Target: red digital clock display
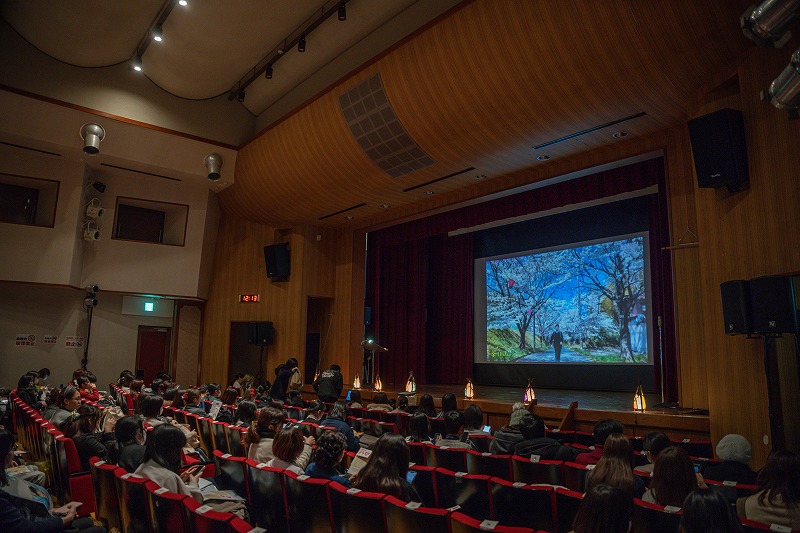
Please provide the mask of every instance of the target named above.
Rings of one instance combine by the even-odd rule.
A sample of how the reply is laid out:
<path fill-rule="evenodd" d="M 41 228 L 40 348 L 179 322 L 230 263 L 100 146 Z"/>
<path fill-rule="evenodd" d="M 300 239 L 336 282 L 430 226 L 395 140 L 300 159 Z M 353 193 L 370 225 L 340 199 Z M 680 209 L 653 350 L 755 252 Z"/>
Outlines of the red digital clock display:
<path fill-rule="evenodd" d="M 259 301 L 259 295 L 257 294 L 240 294 L 239 299 L 240 303 L 258 303 Z"/>

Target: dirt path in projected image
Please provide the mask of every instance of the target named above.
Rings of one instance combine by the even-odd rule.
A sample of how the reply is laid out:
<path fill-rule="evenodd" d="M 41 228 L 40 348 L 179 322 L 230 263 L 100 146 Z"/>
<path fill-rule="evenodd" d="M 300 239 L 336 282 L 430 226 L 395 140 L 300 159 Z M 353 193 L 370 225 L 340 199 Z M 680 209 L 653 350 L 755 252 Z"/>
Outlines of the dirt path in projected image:
<path fill-rule="evenodd" d="M 515 362 L 555 362 L 555 353 L 553 348 L 549 347 L 546 351 L 532 353 L 514 361 Z M 568 362 L 591 363 L 592 361 L 589 357 L 562 346 L 560 357 L 560 362 Z"/>

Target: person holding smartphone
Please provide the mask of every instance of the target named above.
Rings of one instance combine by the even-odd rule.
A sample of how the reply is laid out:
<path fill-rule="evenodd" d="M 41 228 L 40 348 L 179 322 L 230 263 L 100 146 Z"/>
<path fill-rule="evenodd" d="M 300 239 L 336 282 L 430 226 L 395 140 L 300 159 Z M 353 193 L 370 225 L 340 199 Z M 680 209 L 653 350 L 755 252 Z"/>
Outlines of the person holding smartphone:
<path fill-rule="evenodd" d="M 181 430 L 168 424 L 163 424 L 156 427 L 146 440 L 144 459 L 144 463 L 137 468 L 134 474 L 154 481 L 161 487 L 167 488 L 171 492 L 190 496 L 199 502 L 203 504 L 203 496 L 198 485 L 203 469 L 202 465 L 180 472 L 181 464 L 181 452 L 186 443 L 186 438 Z"/>

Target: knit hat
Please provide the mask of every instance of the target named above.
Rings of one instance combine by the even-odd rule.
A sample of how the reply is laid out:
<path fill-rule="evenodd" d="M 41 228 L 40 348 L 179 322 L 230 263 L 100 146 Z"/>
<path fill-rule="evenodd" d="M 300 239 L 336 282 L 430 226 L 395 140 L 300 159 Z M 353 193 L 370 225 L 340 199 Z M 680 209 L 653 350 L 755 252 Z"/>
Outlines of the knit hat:
<path fill-rule="evenodd" d="M 736 434 L 728 434 L 719 441 L 716 447 L 716 455 L 721 459 L 725 461 L 733 461 L 747 464 L 751 457 L 751 446 L 748 440 L 743 436 Z"/>
<path fill-rule="evenodd" d="M 512 412 L 511 414 L 509 426 L 512 427 L 516 427 L 520 425 L 524 416 L 528 411 L 524 409 L 518 409 Z"/>

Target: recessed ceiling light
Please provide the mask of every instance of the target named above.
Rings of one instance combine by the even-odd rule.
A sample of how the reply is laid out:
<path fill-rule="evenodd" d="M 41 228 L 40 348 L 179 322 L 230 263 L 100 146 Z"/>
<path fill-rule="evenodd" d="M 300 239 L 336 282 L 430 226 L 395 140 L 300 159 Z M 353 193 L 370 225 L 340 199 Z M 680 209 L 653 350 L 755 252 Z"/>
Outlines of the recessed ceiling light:
<path fill-rule="evenodd" d="M 429 190 L 423 192 L 424 195 L 433 195 L 435 191 Z"/>
<path fill-rule="evenodd" d="M 355 218 L 351 215 L 349 215 L 345 217 L 347 220 L 352 220 Z"/>
<path fill-rule="evenodd" d="M 157 25 L 153 30 L 153 40 L 157 42 L 162 42 L 163 40 L 163 30 L 161 25 Z"/>
<path fill-rule="evenodd" d="M 619 131 L 612 134 L 612 137 L 617 138 L 621 138 L 625 137 L 629 135 L 629 132 L 625 131 Z"/>
<path fill-rule="evenodd" d="M 178 4 L 182 6 L 186 6 L 188 5 L 188 1 L 186 0 L 179 0 Z"/>
<path fill-rule="evenodd" d="M 386 209 L 390 208 L 392 206 L 389 204 L 381 204 L 380 207 Z"/>
<path fill-rule="evenodd" d="M 133 70 L 134 70 L 138 72 L 142 71 L 142 60 L 141 56 L 137 56 L 133 59 L 132 66 Z"/>
<path fill-rule="evenodd" d="M 536 158 L 539 161 L 545 161 L 551 159 L 551 156 L 547 155 L 541 155 Z"/>
<path fill-rule="evenodd" d="M 486 178 L 487 176 L 484 174 L 477 174 L 473 177 L 477 180 L 481 180 Z"/>

